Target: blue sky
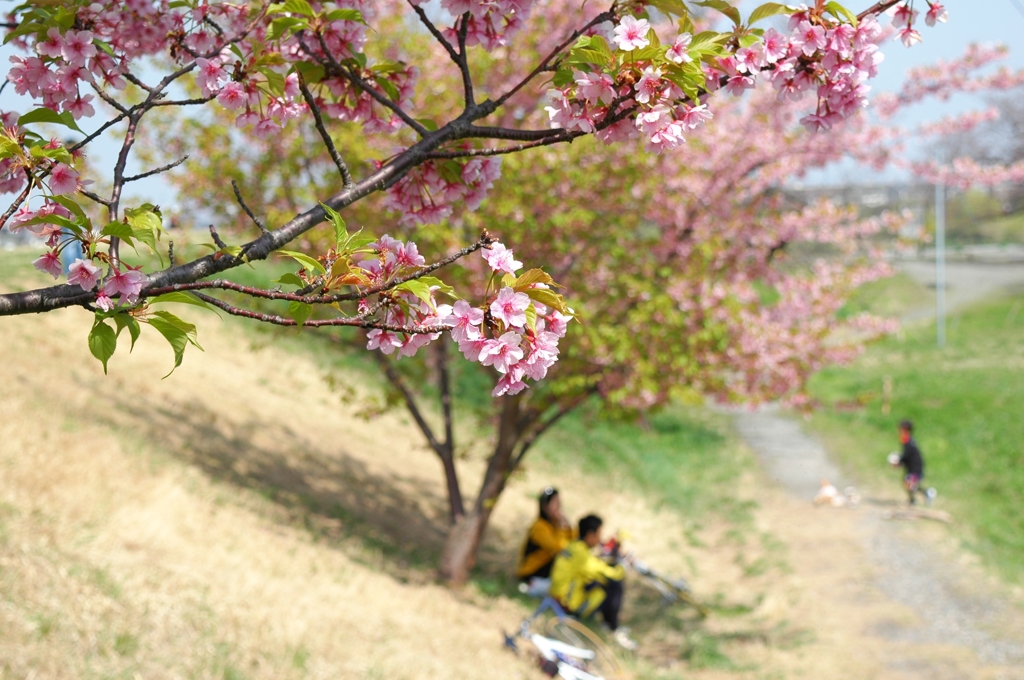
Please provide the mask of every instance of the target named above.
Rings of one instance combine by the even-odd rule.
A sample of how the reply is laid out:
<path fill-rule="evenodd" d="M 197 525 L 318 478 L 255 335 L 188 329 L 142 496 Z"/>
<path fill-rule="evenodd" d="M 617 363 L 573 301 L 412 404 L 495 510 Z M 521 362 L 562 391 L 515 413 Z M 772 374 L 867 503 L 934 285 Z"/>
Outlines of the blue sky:
<path fill-rule="evenodd" d="M 898 42 L 892 42 L 884 48 L 886 58 L 872 86 L 875 92 L 896 90 L 909 69 L 941 59 L 950 59 L 962 54 L 970 43 L 1002 43 L 1010 47 L 1010 55 L 1005 63 L 1015 69 L 1024 68 L 1024 0 L 945 0 L 950 16 L 949 22 L 928 29 L 921 21 L 921 32 L 925 42 L 908 49 Z M 924 103 L 911 108 L 896 122 L 908 126 L 984 105 L 979 96 L 958 96 L 945 103 Z M 808 179 L 814 183 L 839 183 L 856 180 L 865 176 L 864 170 L 851 166 L 840 166 Z M 172 204 L 162 181 L 155 179 L 130 188 L 126 196 L 155 192 L 164 195 L 156 199 L 164 205 Z M 118 145 L 112 138 L 90 151 L 92 159 L 102 166 L 112 165 Z M 0 109 L 28 110 L 28 103 L 15 96 L 10 86 L 0 96 Z M 868 0 L 844 0 L 852 10 L 859 10 L 868 5 Z M 13 51 L 5 47 L 0 49 L 0 60 L 5 64 Z M 761 2 L 744 3 L 745 13 Z M 915 0 L 922 13 L 926 7 L 924 0 Z M 890 174 L 887 179 L 900 179 L 898 174 Z M 867 173 L 874 179 L 878 179 L 877 173 Z M 93 127 L 86 122 L 85 129 Z"/>

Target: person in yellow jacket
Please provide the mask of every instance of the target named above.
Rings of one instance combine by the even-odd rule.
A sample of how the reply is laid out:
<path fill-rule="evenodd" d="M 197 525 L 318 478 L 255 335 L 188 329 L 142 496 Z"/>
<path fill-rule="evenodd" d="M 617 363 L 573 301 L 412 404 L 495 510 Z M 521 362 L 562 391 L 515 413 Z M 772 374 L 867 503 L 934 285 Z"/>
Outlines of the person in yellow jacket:
<path fill-rule="evenodd" d="M 575 537 L 575 532 L 561 513 L 559 492 L 552 487 L 546 487 L 539 497 L 539 516 L 531 526 L 519 556 L 517 571 L 523 592 L 540 597 L 547 594 L 550 587 L 550 577 L 553 560 Z"/>
<path fill-rule="evenodd" d="M 599 610 L 604 620 L 613 633 L 613 637 L 620 645 L 629 649 L 636 649 L 636 643 L 630 638 L 628 628 L 620 627 L 618 619 L 624 593 L 625 570 L 621 564 L 609 564 L 592 553 L 593 549 L 601 543 L 600 534 L 603 521 L 595 515 L 588 515 L 579 520 L 579 539 L 572 542 L 556 557 L 552 570 L 552 581 L 550 593 L 568 613 L 583 619 Z M 617 555 L 611 556 L 617 560 Z"/>

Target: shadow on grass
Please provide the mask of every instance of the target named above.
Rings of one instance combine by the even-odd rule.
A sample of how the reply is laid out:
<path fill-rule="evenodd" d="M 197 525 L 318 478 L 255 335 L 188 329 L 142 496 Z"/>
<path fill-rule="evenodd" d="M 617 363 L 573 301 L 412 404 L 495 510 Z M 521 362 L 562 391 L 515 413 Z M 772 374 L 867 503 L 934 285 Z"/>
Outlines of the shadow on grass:
<path fill-rule="evenodd" d="M 434 486 L 412 476 L 382 475 L 369 469 L 362 461 L 346 452 L 346 442 L 320 442 L 282 422 L 254 417 L 245 422 L 233 422 L 230 435 L 218 426 L 214 418 L 182 398 L 140 403 L 137 395 L 124 399 L 111 394 L 105 409 L 93 416 L 110 427 L 129 431 L 140 441 L 155 442 L 172 457 L 199 468 L 212 479 L 256 492 L 283 512 L 282 522 L 306 527 L 317 540 L 338 543 L 356 538 L 366 550 L 352 557 L 370 561 L 374 567 L 402 581 L 432 579 L 447 530 L 447 501 Z M 477 575 L 487 586 L 480 589 L 489 594 L 515 592 L 514 585 L 506 575 L 508 556 L 492 545 L 481 551 Z M 507 546 L 509 537 L 494 534 L 491 542 Z M 145 418 L 130 418 L 131 413 L 146 413 Z"/>

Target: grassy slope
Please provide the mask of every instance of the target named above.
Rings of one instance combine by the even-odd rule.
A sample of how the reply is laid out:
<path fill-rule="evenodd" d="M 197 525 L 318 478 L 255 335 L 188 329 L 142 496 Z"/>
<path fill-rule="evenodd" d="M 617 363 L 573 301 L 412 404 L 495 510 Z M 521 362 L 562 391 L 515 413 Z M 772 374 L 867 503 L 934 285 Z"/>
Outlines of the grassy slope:
<path fill-rule="evenodd" d="M 935 345 L 934 327 L 926 323 L 908 328 L 902 338 L 891 338 L 873 347 L 854 366 L 824 370 L 811 384 L 811 392 L 827 406 L 814 416 L 813 425 L 832 445 L 842 459 L 865 477 L 895 485 L 893 474 L 886 474 L 884 455 L 897 447 L 895 427 L 901 417 L 915 421 L 918 440 L 925 455 L 927 482 L 940 490 L 941 504 L 952 510 L 961 521 L 968 544 L 1013 581 L 1024 580 L 1024 516 L 1019 511 L 1024 499 L 1024 468 L 1020 442 L 1024 441 L 1024 310 L 1024 297 L 1016 296 L 978 306 L 950 319 L 947 348 L 940 350 Z M 883 413 L 883 380 L 888 376 L 893 381 L 890 413 Z M 862 409 L 850 411 L 828 406 L 838 404 L 863 403 Z"/>
<path fill-rule="evenodd" d="M 365 605 L 392 613 L 368 628 L 364 638 L 392 626 L 406 627 L 399 604 L 409 587 L 415 600 L 442 597 L 429 581 L 436 543 L 410 541 L 351 492 L 376 477 L 345 461 L 345 452 L 369 468 L 380 456 L 361 459 L 347 430 L 386 431 L 389 462 L 406 490 L 429 487 L 427 522 L 436 521 L 440 476 L 401 411 L 368 425 L 351 419 L 357 403 L 381 399 L 355 393 L 339 409 L 325 376 L 349 382 L 357 369 L 369 377 L 364 354 L 344 353 L 322 335 L 266 331 L 184 307 L 176 312 L 199 325 L 205 354 L 190 349 L 174 377 L 158 381 L 170 364 L 170 349 L 148 328 L 131 356 L 120 346 L 106 378 L 88 356 L 85 340 L 88 317 L 78 310 L 7 321 L 4 329 L 21 348 L 7 376 L 17 378 L 18 457 L 0 457 L 0 563 L 22 551 L 49 573 L 64 570 L 78 579 L 69 590 L 53 579 L 43 582 L 18 569 L 1 572 L 0 587 L 13 608 L 0 624 L 16 659 L 11 667 L 0 663 L 0 678 L 29 664 L 59 667 L 67 657 L 85 678 L 163 664 L 194 677 L 304 676 L 313 663 L 295 663 L 290 650 L 330 667 L 342 659 L 347 647 L 319 636 L 259 632 L 229 614 L 239 601 L 225 567 L 236 560 L 250 561 L 265 541 L 259 536 L 283 522 L 288 537 L 272 541 L 277 572 L 296 569 L 289 554 L 325 562 L 375 583 Z M 508 563 L 534 504 L 534 491 L 546 482 L 559 485 L 573 514 L 597 509 L 635 535 L 643 553 L 662 567 L 700 579 L 704 593 L 735 601 L 736 593 L 763 588 L 772 575 L 744 568 L 774 550 L 763 536 L 737 548 L 750 528 L 749 504 L 736 500 L 734 486 L 745 455 L 715 416 L 688 410 L 664 412 L 641 425 L 600 421 L 588 410 L 567 418 L 538 447 L 526 473 L 506 492 L 488 540 L 489 557 L 476 584 L 489 597 L 509 594 L 512 583 L 495 565 Z M 209 526 L 210 545 L 193 532 L 188 555 L 131 572 L 133 554 L 158 552 L 207 510 L 212 498 L 228 517 Z M 209 649 L 187 656 L 173 651 L 189 639 L 158 624 L 175 588 L 200 604 L 173 604 L 188 617 L 205 616 L 200 633 Z M 698 666 L 730 667 L 729 650 L 708 655 L 718 642 L 704 634 L 693 647 L 690 624 L 675 622 L 674 654 Z M 45 386 L 59 383 L 60 367 L 49 359 L 70 356 L 74 377 L 51 415 L 61 419 L 63 453 L 56 455 L 46 438 Z M 510 603 L 502 596 L 471 612 L 444 596 L 431 616 L 457 616 L 476 628 L 507 624 Z M 0 285 L 45 285 L 24 251 L 0 254 Z M 295 583 L 287 583 L 282 600 L 248 603 L 246 614 L 261 622 L 280 614 Z M 61 620 L 59 611 L 80 602 L 104 608 L 102 623 Z M 372 644 L 357 655 L 364 668 L 396 668 L 386 646 Z M 271 406 L 283 418 L 295 417 L 293 427 L 252 428 L 248 420 Z M 32 333 L 48 336 L 46 372 L 32 368 Z M 108 429 L 109 403 L 132 403 L 131 415 Z M 49 497 L 79 495 L 77 514 L 51 504 Z M 480 463 L 472 451 L 463 475 L 467 487 L 474 485 Z M 269 574 L 257 564 L 243 570 L 247 582 L 259 585 Z M 107 519 L 112 515 L 139 518 L 126 535 Z M 153 494 L 168 486 L 178 506 L 160 508 Z M 475 645 L 472 632 L 458 624 L 447 638 Z M 40 544 L 32 539 L 42 528 L 37 517 L 60 529 Z M 631 599 L 631 608 L 656 603 L 641 589 Z M 306 597 L 316 597 L 334 586 L 312 582 Z M 145 583 L 166 581 L 160 601 Z M 469 424 L 462 441 L 487 435 Z M 232 525 L 254 538 L 229 538 Z M 728 532 L 730 544 L 723 549 L 715 538 Z M 356 609 L 333 625 L 349 626 Z M 138 531 L 160 535 L 141 539 L 132 535 Z M 471 660 L 455 655 L 452 668 Z M 54 474 L 69 464 L 76 474 Z M 158 413 L 157 423 L 147 423 L 147 413 Z M 298 628 L 315 624 L 300 616 Z M 323 420 L 333 409 L 336 423 Z"/>

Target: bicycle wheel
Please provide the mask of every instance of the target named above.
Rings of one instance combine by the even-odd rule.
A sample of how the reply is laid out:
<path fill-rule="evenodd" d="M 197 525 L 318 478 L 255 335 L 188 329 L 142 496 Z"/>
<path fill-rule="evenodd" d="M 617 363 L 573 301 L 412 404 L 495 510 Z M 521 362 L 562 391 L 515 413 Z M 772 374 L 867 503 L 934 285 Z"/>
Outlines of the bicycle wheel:
<path fill-rule="evenodd" d="M 600 637 L 586 626 L 578 621 L 568 617 L 561 619 L 553 617 L 546 622 L 545 631 L 547 636 L 570 645 L 594 652 L 595 658 L 587 663 L 588 671 L 609 680 L 616 680 L 623 677 L 623 671 L 612 651 Z"/>

